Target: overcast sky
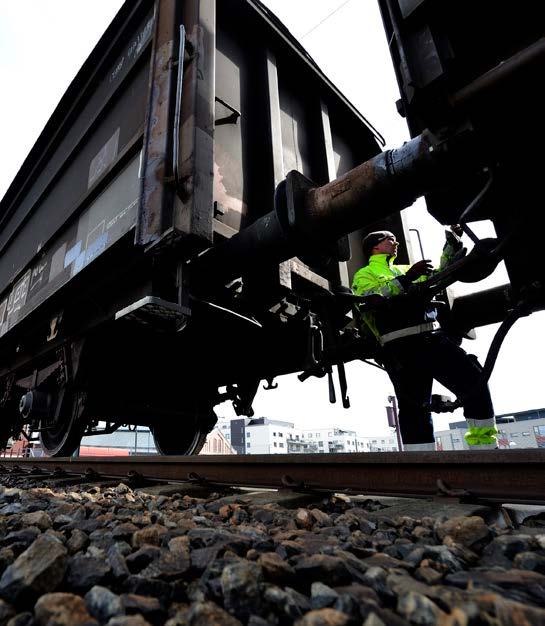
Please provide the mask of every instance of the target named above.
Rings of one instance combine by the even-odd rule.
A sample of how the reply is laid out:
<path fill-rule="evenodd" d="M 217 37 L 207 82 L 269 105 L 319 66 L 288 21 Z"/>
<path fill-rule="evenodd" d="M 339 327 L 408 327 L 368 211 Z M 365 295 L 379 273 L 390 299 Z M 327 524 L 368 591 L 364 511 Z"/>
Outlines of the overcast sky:
<path fill-rule="evenodd" d="M 0 101 L 0 197 L 4 193 L 66 88 L 121 4 L 121 0 L 3 0 L 0 4 L 0 74 L 4 94 Z M 300 40 L 326 74 L 385 137 L 387 149 L 397 147 L 409 138 L 404 121 L 396 112 L 395 101 L 399 97 L 376 0 L 267 0 L 266 4 Z M 347 372 L 352 409 L 345 411 L 340 404 L 329 405 L 326 379 L 310 380 L 300 384 L 294 376 L 280 378 L 278 391 L 259 392 L 254 405 L 256 414 L 295 422 L 302 427 L 333 425 L 357 430 L 364 435 L 388 433 L 384 406 L 393 390 L 386 375 L 375 368 L 357 363 L 348 365 Z M 540 313 L 518 322 L 506 339 L 490 382 L 497 414 L 544 406 L 542 386 L 541 359 L 545 347 L 544 314 Z M 407 211 L 409 226 L 419 228 L 423 237 L 426 256 L 438 261 L 442 240 L 443 227 L 427 216 L 423 201 Z M 465 343 L 463 347 L 484 359 L 496 327 L 478 329 L 478 341 Z M 462 419 L 462 415 L 437 417 L 436 429 L 443 428 L 449 419 Z M 486 286 L 506 281 L 505 275 L 500 272 Z M 225 403 L 219 407 L 218 413 L 228 416 L 233 414 Z M 491 231 L 478 225 L 476 231 L 483 234 Z M 468 286 L 456 285 L 459 292 L 468 292 Z"/>

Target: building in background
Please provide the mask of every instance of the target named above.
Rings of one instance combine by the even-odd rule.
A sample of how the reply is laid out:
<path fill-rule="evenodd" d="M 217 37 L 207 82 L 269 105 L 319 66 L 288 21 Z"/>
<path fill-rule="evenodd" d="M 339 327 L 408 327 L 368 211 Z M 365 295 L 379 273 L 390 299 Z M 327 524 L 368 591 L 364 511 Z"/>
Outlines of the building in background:
<path fill-rule="evenodd" d="M 104 449 L 105 455 L 109 449 L 125 451 L 129 455 L 157 454 L 153 437 L 149 429 L 143 426 L 140 426 L 134 429 L 130 429 L 126 427 L 122 427 L 112 434 L 92 436 L 83 438 L 82 443 L 82 449 L 86 454 L 88 446 L 93 448 L 93 454 L 98 454 L 97 450 Z M 200 454 L 235 454 L 237 453 L 219 429 L 215 428 L 208 435 L 202 450 Z"/>
<path fill-rule="evenodd" d="M 296 428 L 294 423 L 264 417 L 235 419 L 219 418 L 217 428 L 231 444 L 238 454 L 274 454 L 337 453 L 386 451 L 394 451 L 398 450 L 395 434 L 372 437 L 360 437 L 356 432 L 333 427 L 314 429 L 304 429 Z"/>
<path fill-rule="evenodd" d="M 82 439 L 82 447 L 103 448 L 113 448 L 127 451 L 131 455 L 143 455 L 158 454 L 154 444 L 154 440 L 149 428 L 142 426 L 129 427 L 123 426 L 113 433 L 106 435 L 93 435 Z"/>
<path fill-rule="evenodd" d="M 207 436 L 204 446 L 199 454 L 208 455 L 224 455 L 237 454 L 236 450 L 231 445 L 222 432 L 218 428 L 214 428 Z"/>
<path fill-rule="evenodd" d="M 498 448 L 503 449 L 532 448 L 545 448 L 545 408 L 495 416 L 499 432 L 498 439 Z M 436 447 L 439 450 L 461 450 L 468 449 L 464 436 L 467 431 L 465 422 L 451 422 L 449 430 L 435 432 Z"/>

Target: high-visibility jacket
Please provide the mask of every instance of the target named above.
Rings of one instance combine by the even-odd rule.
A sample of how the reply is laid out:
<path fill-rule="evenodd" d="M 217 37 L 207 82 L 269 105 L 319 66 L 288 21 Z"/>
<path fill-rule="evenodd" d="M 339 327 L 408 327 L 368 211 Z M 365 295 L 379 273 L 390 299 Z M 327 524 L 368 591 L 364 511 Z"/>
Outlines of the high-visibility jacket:
<path fill-rule="evenodd" d="M 382 344 L 393 339 L 412 334 L 416 334 L 438 328 L 436 309 L 431 305 L 427 308 L 418 303 L 407 303 L 402 312 L 398 310 L 394 311 L 385 310 L 378 312 L 368 312 L 361 314 L 362 320 Z M 404 276 L 411 266 L 394 264 L 395 257 L 385 254 L 377 254 L 370 257 L 368 265 L 362 268 L 354 275 L 352 289 L 355 294 L 361 296 L 378 295 L 390 298 L 406 292 L 406 281 L 400 281 L 399 277 Z M 444 246 L 439 267 L 434 273 L 442 270 L 454 259 L 456 252 L 461 249 L 461 240 L 452 233 L 448 233 L 447 240 Z M 413 282 L 424 282 L 428 277 L 423 276 Z"/>

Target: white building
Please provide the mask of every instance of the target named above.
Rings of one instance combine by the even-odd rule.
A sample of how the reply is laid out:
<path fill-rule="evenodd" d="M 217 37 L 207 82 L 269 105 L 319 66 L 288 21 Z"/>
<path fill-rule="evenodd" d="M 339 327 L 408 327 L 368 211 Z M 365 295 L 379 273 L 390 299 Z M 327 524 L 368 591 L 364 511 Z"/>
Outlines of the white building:
<path fill-rule="evenodd" d="M 260 418 L 232 419 L 222 418 L 218 420 L 217 427 L 238 453 L 245 454 L 327 453 L 367 452 L 372 451 L 393 451 L 398 449 L 395 435 L 386 435 L 374 437 L 363 437 L 352 431 L 332 427 L 315 429 L 300 429 L 295 427 L 293 423 L 261 417 Z"/>

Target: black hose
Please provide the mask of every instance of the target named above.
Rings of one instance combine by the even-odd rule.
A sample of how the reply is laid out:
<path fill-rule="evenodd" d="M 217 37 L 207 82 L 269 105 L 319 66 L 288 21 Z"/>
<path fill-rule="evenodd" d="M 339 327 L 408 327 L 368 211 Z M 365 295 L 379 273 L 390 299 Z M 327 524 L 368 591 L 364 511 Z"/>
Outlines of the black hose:
<path fill-rule="evenodd" d="M 491 375 L 501 347 L 506 336 L 516 321 L 520 318 L 529 314 L 528 305 L 526 301 L 522 301 L 509 313 L 496 332 L 490 346 L 485 362 L 484 366 L 477 382 L 468 392 L 456 400 L 454 409 L 462 406 L 467 399 L 474 395 L 482 386 L 486 385 Z"/>

